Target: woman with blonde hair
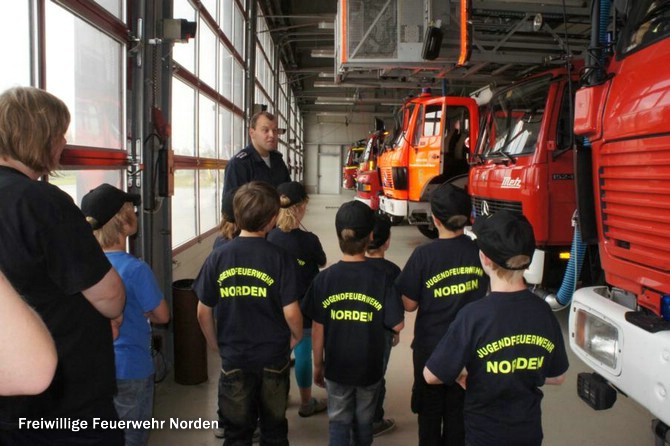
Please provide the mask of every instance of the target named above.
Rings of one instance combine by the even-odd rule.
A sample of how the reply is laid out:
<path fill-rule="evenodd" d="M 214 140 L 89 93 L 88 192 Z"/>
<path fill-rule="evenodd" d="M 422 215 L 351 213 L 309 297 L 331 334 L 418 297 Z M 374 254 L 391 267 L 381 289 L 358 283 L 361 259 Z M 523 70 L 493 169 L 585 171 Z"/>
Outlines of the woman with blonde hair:
<path fill-rule="evenodd" d="M 54 379 L 45 391 L 38 395 L 25 397 L 0 397 L 0 444 L 24 445 L 79 444 L 123 445 L 123 431 L 93 427 L 89 429 L 49 429 L 48 425 L 39 423 L 32 429 L 20 428 L 20 419 L 45 420 L 119 420 L 112 401 L 116 388 L 111 320 L 121 316 L 125 302 L 125 293 L 122 281 L 105 256 L 83 215 L 70 196 L 54 185 L 39 179 L 56 170 L 66 143 L 65 137 L 70 121 L 70 114 L 64 102 L 46 91 L 31 87 L 14 87 L 0 94 L 0 221 L 0 268 L 15 289 L 43 320 L 53 337 L 58 355 L 58 364 Z"/>
<path fill-rule="evenodd" d="M 299 284 L 304 294 L 321 267 L 326 265 L 326 256 L 320 241 L 316 235 L 301 228 L 301 223 L 306 211 L 307 204 L 309 200 L 303 185 L 297 182 L 287 182 L 279 185 L 277 189 L 280 195 L 281 207 L 276 227 L 268 235 L 268 241 L 283 248 L 296 257 L 299 267 Z M 301 399 L 301 405 L 299 411 L 300 417 L 308 417 L 327 409 L 326 402 L 312 397 L 312 363 L 311 320 L 303 315 L 303 337 L 300 343 L 294 348 L 295 364 L 295 373 Z"/>

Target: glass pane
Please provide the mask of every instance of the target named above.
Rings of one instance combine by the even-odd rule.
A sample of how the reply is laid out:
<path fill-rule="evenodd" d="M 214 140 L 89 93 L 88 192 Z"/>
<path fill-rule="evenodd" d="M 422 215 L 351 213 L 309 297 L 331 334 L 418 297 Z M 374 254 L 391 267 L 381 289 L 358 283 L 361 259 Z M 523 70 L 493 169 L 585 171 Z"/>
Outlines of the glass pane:
<path fill-rule="evenodd" d="M 195 99 L 195 92 L 191 87 L 178 80 L 173 77 L 172 86 L 172 147 L 175 153 L 180 155 L 195 156 L 195 130 L 194 121 Z"/>
<path fill-rule="evenodd" d="M 243 97 L 244 75 L 244 71 L 243 67 L 238 63 L 240 62 L 234 61 L 233 84 L 233 103 L 240 108 L 244 110 Z"/>
<path fill-rule="evenodd" d="M 200 157 L 212 158 L 216 158 L 215 134 L 216 126 L 216 104 L 212 100 L 201 94 L 199 97 L 199 148 L 198 152 Z"/>
<path fill-rule="evenodd" d="M 199 39 L 199 32 L 196 32 L 196 39 L 189 39 L 187 43 L 175 43 L 172 48 L 172 58 L 177 62 L 192 73 L 195 73 L 195 41 Z M 181 19 L 185 19 L 189 21 L 195 21 L 195 11 L 187 0 L 174 0 L 173 11 L 173 17 Z"/>
<path fill-rule="evenodd" d="M 246 146 L 247 142 L 244 136 L 247 134 L 242 117 L 235 115 L 233 117 L 233 130 L 234 128 L 233 137 L 233 147 L 234 153 Z"/>
<path fill-rule="evenodd" d="M 216 8 L 217 0 L 201 0 L 201 3 L 215 20 L 217 16 L 216 11 L 217 13 Z"/>
<path fill-rule="evenodd" d="M 232 55 L 226 46 L 222 43 L 220 43 L 221 56 L 220 59 L 221 60 L 220 71 L 221 79 L 218 88 L 219 93 L 227 99 L 232 101 L 232 91 L 233 77 L 232 73 L 233 67 L 233 59 Z"/>
<path fill-rule="evenodd" d="M 424 136 L 434 136 L 439 135 L 441 117 L 442 113 L 442 109 L 441 105 L 430 105 L 426 107 L 426 111 L 423 132 Z"/>
<path fill-rule="evenodd" d="M 122 0 L 93 0 L 97 3 L 112 14 L 117 18 L 125 23 L 125 19 L 122 8 L 123 8 L 123 4 Z"/>
<path fill-rule="evenodd" d="M 216 56 L 217 40 L 215 35 L 211 28 L 205 22 L 200 20 L 197 35 L 199 43 L 199 59 L 198 72 L 200 80 L 204 82 L 214 89 L 216 86 Z"/>
<path fill-rule="evenodd" d="M 199 170 L 199 177 L 200 219 L 200 232 L 201 234 L 217 226 L 219 219 L 220 188 L 217 182 L 218 170 Z"/>
<path fill-rule="evenodd" d="M 196 235 L 196 229 L 195 176 L 196 170 L 175 170 L 174 185 L 175 193 L 172 200 L 172 244 L 173 248 L 195 237 Z"/>
<path fill-rule="evenodd" d="M 106 170 L 68 170 L 66 171 L 57 171 L 54 175 L 49 177 L 49 182 L 57 186 L 72 197 L 75 203 L 79 206 L 84 195 L 94 188 L 103 183 L 108 183 L 119 188 L 124 189 L 124 171 Z"/>
<path fill-rule="evenodd" d="M 0 93 L 10 87 L 19 85 L 26 86 L 30 86 L 30 47 L 29 2 L 3 1 L 0 4 L 0 17 L 10 18 L 3 21 L 3 25 L 6 35 L 11 37 L 11 44 L 6 44 L 0 45 L 0 59 L 7 62 L 11 61 L 11 69 L 4 69 L 0 70 Z"/>
<path fill-rule="evenodd" d="M 233 16 L 234 0 L 221 0 L 221 14 L 220 25 L 223 32 L 232 43 L 233 35 L 233 28 L 232 24 L 233 20 Z"/>
<path fill-rule="evenodd" d="M 229 159 L 233 156 L 234 152 L 232 125 L 232 113 L 224 107 L 219 107 L 219 159 Z"/>
<path fill-rule="evenodd" d="M 234 9 L 234 23 L 233 21 L 234 29 L 233 44 L 239 54 L 244 54 L 244 27 L 245 21 L 243 16 L 239 9 L 236 6 Z"/>
<path fill-rule="evenodd" d="M 125 69 L 124 46 L 51 2 L 46 2 L 46 39 L 49 43 L 47 47 L 46 64 L 51 70 L 47 69 L 47 89 L 60 98 L 69 106 L 72 119 L 67 139 L 70 144 L 95 147 L 121 149 L 125 147 L 124 128 L 124 77 Z"/>

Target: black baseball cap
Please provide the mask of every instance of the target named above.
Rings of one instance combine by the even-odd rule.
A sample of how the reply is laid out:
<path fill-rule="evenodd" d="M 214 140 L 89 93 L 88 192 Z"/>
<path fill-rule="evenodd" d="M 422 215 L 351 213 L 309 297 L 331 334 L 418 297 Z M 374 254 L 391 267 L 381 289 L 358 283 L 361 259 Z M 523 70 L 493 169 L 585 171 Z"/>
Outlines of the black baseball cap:
<path fill-rule="evenodd" d="M 337 232 L 339 237 L 343 229 L 350 229 L 354 231 L 356 239 L 361 239 L 367 236 L 372 232 L 375 225 L 375 215 L 371 208 L 365 204 L 359 201 L 354 200 L 344 203 L 337 212 L 335 222 Z"/>
<path fill-rule="evenodd" d="M 472 208 L 472 204 L 471 199 L 467 193 L 462 189 L 448 183 L 443 183 L 431 192 L 430 199 L 431 211 L 434 216 L 441 221 L 445 222 L 450 218 L 457 215 L 470 216 Z"/>
<path fill-rule="evenodd" d="M 506 269 L 513 270 L 526 270 L 530 264 L 530 260 L 526 264 L 512 268 L 507 265 L 508 260 L 519 255 L 525 255 L 532 259 L 535 248 L 535 241 L 533 228 L 524 215 L 504 210 L 500 210 L 491 215 L 480 216 L 476 219 L 472 228 L 477 237 L 476 241 L 480 250 L 495 263 Z"/>
<path fill-rule="evenodd" d="M 82 198 L 81 207 L 82 211 L 86 217 L 92 217 L 96 221 L 91 223 L 93 230 L 99 229 L 103 226 L 116 215 L 126 202 L 131 202 L 136 206 L 140 205 L 141 201 L 140 195 L 127 193 L 107 183 L 104 183 L 93 189 Z"/>
<path fill-rule="evenodd" d="M 368 249 L 377 249 L 381 247 L 390 238 L 391 222 L 387 217 L 380 214 L 375 214 L 375 223 L 373 231 L 373 237 L 372 241 L 368 244 Z"/>
<path fill-rule="evenodd" d="M 307 196 L 304 186 L 300 183 L 295 181 L 281 183 L 277 188 L 277 190 L 280 196 L 286 196 L 291 202 L 286 205 L 282 207 L 289 207 L 293 205 L 297 204 L 305 200 Z"/>

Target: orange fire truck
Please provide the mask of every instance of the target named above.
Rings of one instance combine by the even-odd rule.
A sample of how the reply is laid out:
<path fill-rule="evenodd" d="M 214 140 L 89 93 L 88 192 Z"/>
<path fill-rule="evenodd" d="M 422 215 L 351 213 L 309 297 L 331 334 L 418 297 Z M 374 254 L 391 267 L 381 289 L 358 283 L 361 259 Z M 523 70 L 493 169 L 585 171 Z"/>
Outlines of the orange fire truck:
<path fill-rule="evenodd" d="M 467 179 L 468 163 L 466 142 L 476 143 L 479 126 L 479 115 L 477 103 L 473 99 L 464 97 L 434 96 L 426 88 L 419 96 L 406 101 L 397 114 L 396 132 L 389 146 L 378 158 L 378 166 L 381 176 L 383 194 L 380 198 L 379 210 L 397 222 L 406 219 L 428 237 L 435 238 L 438 234 L 432 223 L 429 201 L 430 191 L 447 180 L 464 188 Z"/>
<path fill-rule="evenodd" d="M 579 289 L 573 296 L 569 324 L 571 349 L 596 372 L 580 374 L 578 384 L 579 395 L 595 409 L 605 409 L 614 404 L 618 390 L 643 406 L 659 419 L 654 422 L 657 444 L 670 440 L 670 316 L 670 82 L 670 2 L 650 0 L 617 3 L 628 7 L 613 14 L 609 0 L 595 0 L 592 47 L 597 53 L 587 65 L 586 85 L 576 93 L 574 132 L 586 138 L 584 148 L 577 154 L 578 196 L 581 229 L 585 239 L 595 238 L 606 285 Z M 609 53 L 607 32 L 618 31 L 610 22 L 611 15 L 618 17 L 624 24 L 615 40 L 614 54 Z"/>

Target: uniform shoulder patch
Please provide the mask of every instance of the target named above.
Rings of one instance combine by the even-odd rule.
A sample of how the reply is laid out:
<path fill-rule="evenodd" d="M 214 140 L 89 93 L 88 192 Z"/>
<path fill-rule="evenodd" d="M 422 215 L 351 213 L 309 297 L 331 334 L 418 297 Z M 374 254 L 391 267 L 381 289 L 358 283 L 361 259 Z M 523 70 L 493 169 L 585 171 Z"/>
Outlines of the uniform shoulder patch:
<path fill-rule="evenodd" d="M 235 157 L 239 159 L 243 159 L 247 157 L 248 155 L 248 153 L 244 151 L 240 151 Z"/>

